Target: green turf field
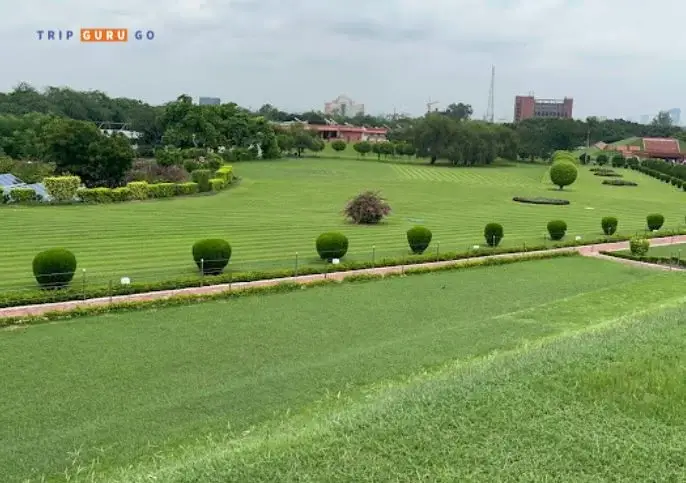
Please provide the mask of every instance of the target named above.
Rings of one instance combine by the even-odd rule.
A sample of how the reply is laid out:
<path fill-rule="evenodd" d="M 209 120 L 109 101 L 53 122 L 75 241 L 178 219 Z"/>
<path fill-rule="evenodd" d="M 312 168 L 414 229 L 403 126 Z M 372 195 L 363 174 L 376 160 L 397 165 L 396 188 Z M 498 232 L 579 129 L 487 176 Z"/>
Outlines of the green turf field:
<path fill-rule="evenodd" d="M 415 224 L 427 225 L 434 233 L 431 250 L 464 251 L 476 244 L 483 245 L 483 227 L 490 222 L 501 222 L 506 230 L 503 245 L 542 244 L 547 222 L 559 217 L 569 224 L 568 239 L 580 236 L 593 239 L 601 235 L 600 221 L 603 216 L 619 217 L 619 233 L 633 233 L 644 228 L 646 214 L 657 212 L 666 215 L 665 228 L 675 228 L 684 222 L 683 192 L 640 173 L 624 170 L 625 179 L 638 181 L 640 187 L 617 187 L 600 185 L 602 180 L 581 166 L 578 182 L 560 194 L 548 181 L 547 167 L 521 164 L 508 167 L 465 168 L 383 163 L 351 159 L 306 158 L 236 164 L 235 171 L 242 179 L 239 185 L 218 195 L 109 205 L 71 206 L 0 206 L 3 223 L 3 241 L 0 252 L 4 261 L 0 289 L 27 289 L 35 286 L 31 271 L 32 258 L 42 249 L 65 246 L 76 254 L 80 266 L 75 283 L 107 285 L 107 281 L 126 276 L 135 281 L 157 281 L 197 273 L 191 257 L 191 244 L 204 237 L 221 237 L 229 240 L 233 248 L 231 267 L 235 270 L 264 270 L 294 267 L 297 252 L 299 264 L 316 262 L 314 239 L 323 231 L 340 230 L 350 238 L 349 258 L 368 260 L 407 254 L 406 230 Z M 378 226 L 352 226 L 340 214 L 347 200 L 365 189 L 381 190 L 393 209 L 390 219 Z M 572 200 L 571 206 L 539 206 L 518 204 L 510 200 L 515 196 L 559 196 Z"/>
<path fill-rule="evenodd" d="M 671 473 L 685 449 L 683 427 L 677 435 L 671 425 L 683 425 L 685 328 L 654 316 L 664 305 L 683 299 L 683 274 L 632 268 L 618 263 L 584 258 L 565 258 L 308 289 L 297 293 L 245 297 L 229 301 L 109 315 L 0 331 L 0 353 L 5 361 L 0 377 L 0 473 L 7 482 L 68 475 L 72 481 L 87 481 L 92 472 L 103 479 L 128 466 L 120 481 L 282 481 L 463 481 L 470 475 L 496 481 L 498 475 L 528 474 L 570 476 L 571 469 L 584 470 L 589 481 L 612 470 L 630 476 L 644 463 L 664 477 Z M 614 326 L 638 310 L 651 313 L 639 335 L 614 335 L 606 346 L 578 333 Z M 537 350 L 537 345 L 554 336 L 565 340 Z M 453 368 L 447 373 L 435 372 L 447 363 Z M 223 443 L 207 445 L 209 435 Z"/>

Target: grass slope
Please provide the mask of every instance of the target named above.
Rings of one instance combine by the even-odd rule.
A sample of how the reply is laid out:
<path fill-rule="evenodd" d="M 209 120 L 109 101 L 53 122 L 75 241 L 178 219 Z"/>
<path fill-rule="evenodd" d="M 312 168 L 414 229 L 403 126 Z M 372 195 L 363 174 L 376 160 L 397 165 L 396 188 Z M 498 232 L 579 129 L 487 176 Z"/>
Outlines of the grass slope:
<path fill-rule="evenodd" d="M 80 264 L 76 282 L 105 285 L 126 275 L 134 281 L 152 281 L 197 273 L 191 257 L 191 245 L 204 237 L 224 237 L 233 245 L 232 267 L 236 270 L 262 270 L 294 267 L 297 251 L 299 264 L 316 262 L 314 239 L 325 230 L 340 230 L 350 237 L 350 257 L 365 260 L 408 254 L 405 230 L 416 224 L 425 224 L 435 233 L 431 250 L 463 251 L 475 244 L 483 245 L 483 226 L 492 221 L 503 223 L 505 231 L 504 245 L 542 244 L 548 220 L 562 217 L 569 225 L 569 236 L 600 237 L 600 218 L 610 215 L 620 218 L 619 231 L 632 233 L 644 228 L 646 213 L 664 213 L 667 227 L 677 227 L 684 219 L 680 206 L 685 193 L 640 173 L 623 171 L 626 179 L 638 181 L 637 188 L 602 186 L 602 179 L 583 168 L 576 183 L 560 194 L 548 181 L 547 167 L 519 165 L 512 167 L 456 168 L 365 162 L 350 159 L 308 158 L 304 159 L 241 163 L 235 169 L 243 179 L 240 185 L 216 196 L 185 198 L 110 205 L 73 206 L 1 207 L 4 240 L 0 250 L 4 262 L 0 289 L 36 287 L 31 272 L 31 261 L 39 250 L 61 246 L 74 251 Z M 364 189 L 379 189 L 389 200 L 394 212 L 387 222 L 379 226 L 352 226 L 340 214 L 347 200 Z M 573 202 L 568 206 L 537 206 L 514 203 L 511 197 L 516 196 L 560 196 Z"/>
<path fill-rule="evenodd" d="M 355 394 L 362 386 L 401 379 L 410 374 L 434 368 L 452 360 L 471 360 L 499 351 L 515 349 L 533 341 L 590 326 L 641 307 L 648 307 L 682 296 L 682 274 L 635 269 L 620 264 L 583 258 L 549 260 L 393 279 L 371 283 L 304 289 L 300 292 L 81 319 L 0 332 L 0 353 L 6 362 L 0 375 L 0 472 L 8 482 L 46 474 L 55 479 L 66 469 L 69 475 L 97 460 L 97 473 L 175 451 L 178 445 L 193 443 L 207 435 L 240 435 L 251 427 L 306 412 L 323 399 Z"/>

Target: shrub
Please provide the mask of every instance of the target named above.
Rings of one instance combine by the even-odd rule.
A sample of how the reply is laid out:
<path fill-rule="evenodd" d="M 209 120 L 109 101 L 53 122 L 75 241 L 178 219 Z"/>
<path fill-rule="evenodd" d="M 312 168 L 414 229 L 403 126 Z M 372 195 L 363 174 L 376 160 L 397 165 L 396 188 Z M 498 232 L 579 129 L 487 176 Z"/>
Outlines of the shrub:
<path fill-rule="evenodd" d="M 199 192 L 209 192 L 211 189 L 210 178 L 211 180 L 211 171 L 207 169 L 199 169 L 191 172 L 191 177 L 192 181 L 198 184 L 198 188 Z"/>
<path fill-rule="evenodd" d="M 96 195 L 95 189 L 87 188 L 79 188 L 76 195 L 83 203 L 97 203 L 98 201 Z"/>
<path fill-rule="evenodd" d="M 113 194 L 112 189 L 104 187 L 93 188 L 94 195 L 97 203 L 110 203 L 114 202 L 114 198 Z"/>
<path fill-rule="evenodd" d="M 346 236 L 338 232 L 328 232 L 320 235 L 316 240 L 316 250 L 321 259 L 329 261 L 333 259 L 339 259 L 344 257 L 348 250 L 349 242 Z"/>
<path fill-rule="evenodd" d="M 360 224 L 375 224 L 380 222 L 384 216 L 388 216 L 391 211 L 389 204 L 382 198 L 379 192 L 367 191 L 349 201 L 344 210 L 344 214 L 355 223 Z"/>
<path fill-rule="evenodd" d="M 216 192 L 223 190 L 226 184 L 225 180 L 224 180 L 220 178 L 211 178 L 210 181 L 211 191 Z"/>
<path fill-rule="evenodd" d="M 611 169 L 603 168 L 598 168 L 594 170 L 594 176 L 615 177 L 622 177 L 622 175 Z"/>
<path fill-rule="evenodd" d="M 601 221 L 601 226 L 604 234 L 609 236 L 614 234 L 616 232 L 618 225 L 618 219 L 615 217 L 604 217 Z"/>
<path fill-rule="evenodd" d="M 211 152 L 205 155 L 202 159 L 202 163 L 204 167 L 212 172 L 215 172 L 220 169 L 223 163 L 223 158 L 219 154 Z"/>
<path fill-rule="evenodd" d="M 199 187 L 198 183 L 192 182 L 185 183 L 180 183 L 175 185 L 176 195 L 182 196 L 195 194 L 198 193 Z"/>
<path fill-rule="evenodd" d="M 67 286 L 72 280 L 76 271 L 77 263 L 76 259 L 73 253 L 68 250 L 61 248 L 53 248 L 39 253 L 34 257 L 32 266 L 34 276 L 41 288 L 50 289 L 55 289 Z"/>
<path fill-rule="evenodd" d="M 620 179 L 610 179 L 608 180 L 603 180 L 602 183 L 603 185 L 622 186 L 638 186 L 638 184 L 634 182 Z"/>
<path fill-rule="evenodd" d="M 638 256 L 645 256 L 649 249 L 650 245 L 649 240 L 641 237 L 634 237 L 630 239 L 629 243 L 631 254 Z"/>
<path fill-rule="evenodd" d="M 547 230 L 550 236 L 551 240 L 557 241 L 562 239 L 566 235 L 567 225 L 563 220 L 553 220 L 547 223 Z"/>
<path fill-rule="evenodd" d="M 19 203 L 25 203 L 29 202 L 38 201 L 39 198 L 35 190 L 31 188 L 14 188 L 9 191 L 9 197 L 12 202 Z"/>
<path fill-rule="evenodd" d="M 126 187 L 120 187 L 112 189 L 112 197 L 114 202 L 123 202 L 131 200 L 131 190 Z"/>
<path fill-rule="evenodd" d="M 640 164 L 639 160 L 637 157 L 633 156 L 634 157 L 629 157 L 626 162 L 626 164 L 629 168 L 634 169 L 636 169 Z"/>
<path fill-rule="evenodd" d="M 155 150 L 155 158 L 157 163 L 161 166 L 166 167 L 176 165 L 182 165 L 184 158 L 183 153 L 181 149 L 169 146 Z"/>
<path fill-rule="evenodd" d="M 549 198 L 541 197 L 521 197 L 517 196 L 513 197 L 513 201 L 523 203 L 535 204 L 548 205 L 569 205 L 570 201 L 562 199 Z"/>
<path fill-rule="evenodd" d="M 149 197 L 150 191 L 149 184 L 146 182 L 132 182 L 127 184 L 127 189 L 128 187 L 131 193 L 131 198 L 135 200 L 144 200 Z"/>
<path fill-rule="evenodd" d="M 581 164 L 585 165 L 589 163 L 591 158 L 589 157 L 591 156 L 586 153 L 582 153 L 579 157 Z"/>
<path fill-rule="evenodd" d="M 370 152 L 372 151 L 372 144 L 368 141 L 360 141 L 362 142 L 358 142 L 353 145 L 353 149 L 360 155 L 365 156 Z"/>
<path fill-rule="evenodd" d="M 417 254 L 421 254 L 429 247 L 432 237 L 432 232 L 428 228 L 421 226 L 414 226 L 407 231 L 407 240 L 412 253 Z"/>
<path fill-rule="evenodd" d="M 608 157 L 606 154 L 600 153 L 596 158 L 596 164 L 598 164 L 600 166 L 606 165 L 608 161 Z"/>
<path fill-rule="evenodd" d="M 504 235 L 503 226 L 497 223 L 490 223 L 485 226 L 484 235 L 486 242 L 489 246 L 494 247 L 498 246 Z"/>
<path fill-rule="evenodd" d="M 227 165 L 219 168 L 215 173 L 215 178 L 218 178 L 224 180 L 226 184 L 230 184 L 233 179 L 233 171 L 232 166 Z"/>
<path fill-rule="evenodd" d="M 192 250 L 193 259 L 198 267 L 204 275 L 217 275 L 221 273 L 228 264 L 232 253 L 231 247 L 229 243 L 222 239 L 205 239 L 197 242 L 193 245 Z"/>
<path fill-rule="evenodd" d="M 342 140 L 336 140 L 331 143 L 331 147 L 337 152 L 341 152 L 345 150 L 347 146 L 346 142 Z"/>
<path fill-rule="evenodd" d="M 555 184 L 561 190 L 566 186 L 571 185 L 577 179 L 578 173 L 577 167 L 572 162 L 566 161 L 557 161 L 550 167 L 550 178 L 553 184 Z"/>
<path fill-rule="evenodd" d="M 172 197 L 176 195 L 176 185 L 173 183 L 158 183 L 149 185 L 149 193 L 150 197 L 155 198 L 165 198 Z"/>
<path fill-rule="evenodd" d="M 651 231 L 659 230 L 663 226 L 665 219 L 663 215 L 659 214 L 651 214 L 646 217 L 647 223 L 647 228 Z"/>
<path fill-rule="evenodd" d="M 62 176 L 58 177 L 48 177 L 44 178 L 43 183 L 48 193 L 54 201 L 61 202 L 69 201 L 73 200 L 81 184 L 81 179 L 77 176 Z"/>
<path fill-rule="evenodd" d="M 183 168 L 189 173 L 191 173 L 196 170 L 201 168 L 202 167 L 198 160 L 194 159 L 185 159 L 183 163 Z"/>
<path fill-rule="evenodd" d="M 154 160 L 135 160 L 131 169 L 125 174 L 125 182 L 144 181 L 153 184 L 163 182 L 171 182 L 176 183 L 188 181 L 190 177 L 187 171 L 181 165 L 161 166 Z"/>
<path fill-rule="evenodd" d="M 626 159 L 621 154 L 617 154 L 612 157 L 611 162 L 611 166 L 621 168 L 626 166 Z"/>

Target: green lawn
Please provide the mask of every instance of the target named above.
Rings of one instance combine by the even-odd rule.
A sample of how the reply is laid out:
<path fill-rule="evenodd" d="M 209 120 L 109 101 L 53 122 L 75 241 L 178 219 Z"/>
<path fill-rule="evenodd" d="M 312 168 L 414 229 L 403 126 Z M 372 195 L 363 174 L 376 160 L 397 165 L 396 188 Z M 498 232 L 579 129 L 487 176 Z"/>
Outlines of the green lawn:
<path fill-rule="evenodd" d="M 663 257 L 667 258 L 674 257 L 678 257 L 682 259 L 686 259 L 686 244 L 675 244 L 673 245 L 652 247 L 648 250 L 647 256 L 654 257 Z"/>
<path fill-rule="evenodd" d="M 308 158 L 236 164 L 235 171 L 242 179 L 240 185 L 218 195 L 109 205 L 72 206 L 0 207 L 4 236 L 0 252 L 4 261 L 0 289 L 27 289 L 36 286 L 31 273 L 31 260 L 40 250 L 60 246 L 72 250 L 80 261 L 76 283 L 103 284 L 127 275 L 134 281 L 154 281 L 197 273 L 190 254 L 192 244 L 203 237 L 226 237 L 233 246 L 232 265 L 234 270 L 264 270 L 295 267 L 296 251 L 299 264 L 316 262 L 314 240 L 323 230 L 342 230 L 350 239 L 349 258 L 368 260 L 407 254 L 406 230 L 416 224 L 424 224 L 434 232 L 431 250 L 464 251 L 476 244 L 483 245 L 483 226 L 490 221 L 503 223 L 505 231 L 504 245 L 542 244 L 547 222 L 558 217 L 569 223 L 568 237 L 596 238 L 601 235 L 600 218 L 610 215 L 619 217 L 619 233 L 633 233 L 644 228 L 646 214 L 657 212 L 665 214 L 667 228 L 676 228 L 685 220 L 681 205 L 686 193 L 639 173 L 623 170 L 626 179 L 639 181 L 640 187 L 601 186 L 601 179 L 582 167 L 577 183 L 560 194 L 549 183 L 546 166 L 520 164 L 509 167 L 460 168 L 370 162 L 351 159 Z M 352 226 L 340 214 L 347 200 L 364 189 L 381 190 L 393 208 L 392 216 L 381 226 Z M 572 200 L 571 206 L 539 206 L 518 204 L 510 200 L 514 196 L 559 196 Z"/>
<path fill-rule="evenodd" d="M 605 471 L 590 458 L 597 454 L 614 463 L 638 455 L 656 465 L 665 460 L 661 445 L 671 447 L 675 457 L 686 449 L 666 424 L 683 402 L 684 325 L 653 336 L 670 342 L 645 350 L 631 367 L 639 339 L 627 336 L 626 349 L 586 345 L 583 338 L 530 354 L 529 347 L 545 339 L 617 323 L 617 318 L 641 310 L 651 311 L 682 298 L 683 273 L 637 269 L 613 262 L 581 258 L 566 258 L 308 289 L 297 293 L 246 297 L 230 301 L 101 316 L 0 331 L 0 353 L 5 361 L 0 376 L 0 473 L 7 482 L 35 478 L 94 471 L 100 476 L 115 475 L 118 467 L 159 460 L 165 472 L 178 464 L 186 479 L 162 475 L 157 481 L 294 481 L 297 470 L 309 481 L 440 481 L 426 476 L 434 472 L 450 482 L 449 472 L 490 476 L 499 471 L 515 473 L 517 469 L 549 471 L 588 466 L 589 475 Z M 427 372 L 458 361 L 458 372 L 442 384 Z M 653 426 L 655 441 L 650 447 L 638 409 L 645 408 Z M 630 376 L 635 378 L 635 393 L 645 383 L 650 389 L 642 399 L 632 400 L 622 391 L 632 384 Z M 225 442 L 221 447 L 206 448 L 208 434 Z M 122 481 L 129 481 L 149 470 L 132 468 Z M 348 442 L 332 425 L 338 414 Z M 422 382 L 398 390 L 412 374 Z M 297 436 L 283 432 L 282 423 L 303 433 Z M 182 456 L 180 444 L 192 452 L 193 461 Z M 623 451 L 630 441 L 638 441 L 630 454 Z M 681 371 L 667 374 L 662 370 L 676 367 Z M 234 476 L 219 473 L 234 467 Z M 575 351 L 589 354 L 587 363 Z M 522 354 L 511 359 L 507 350 Z M 648 327 L 639 333 L 649 338 Z"/>

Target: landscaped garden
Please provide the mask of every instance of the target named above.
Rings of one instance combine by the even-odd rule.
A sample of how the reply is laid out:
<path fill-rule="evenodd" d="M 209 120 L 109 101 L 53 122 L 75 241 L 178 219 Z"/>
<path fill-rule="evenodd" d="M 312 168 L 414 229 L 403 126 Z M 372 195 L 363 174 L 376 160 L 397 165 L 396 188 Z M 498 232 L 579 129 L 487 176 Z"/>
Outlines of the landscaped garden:
<path fill-rule="evenodd" d="M 415 480 L 418 474 L 432 475 L 432 480 L 502 480 L 531 472 L 533 480 L 568 480 L 582 472 L 590 478 L 673 480 L 679 474 L 678 457 L 686 451 L 686 440 L 682 429 L 686 346 L 682 310 L 662 312 L 683 301 L 683 274 L 639 269 L 578 256 L 555 259 L 313 288 L 285 294 L 239 296 L 230 300 L 82 318 L 0 331 L 0 352 L 6 362 L 0 377 L 0 473 L 5 481 L 48 480 L 89 481 L 330 481 Z"/>

